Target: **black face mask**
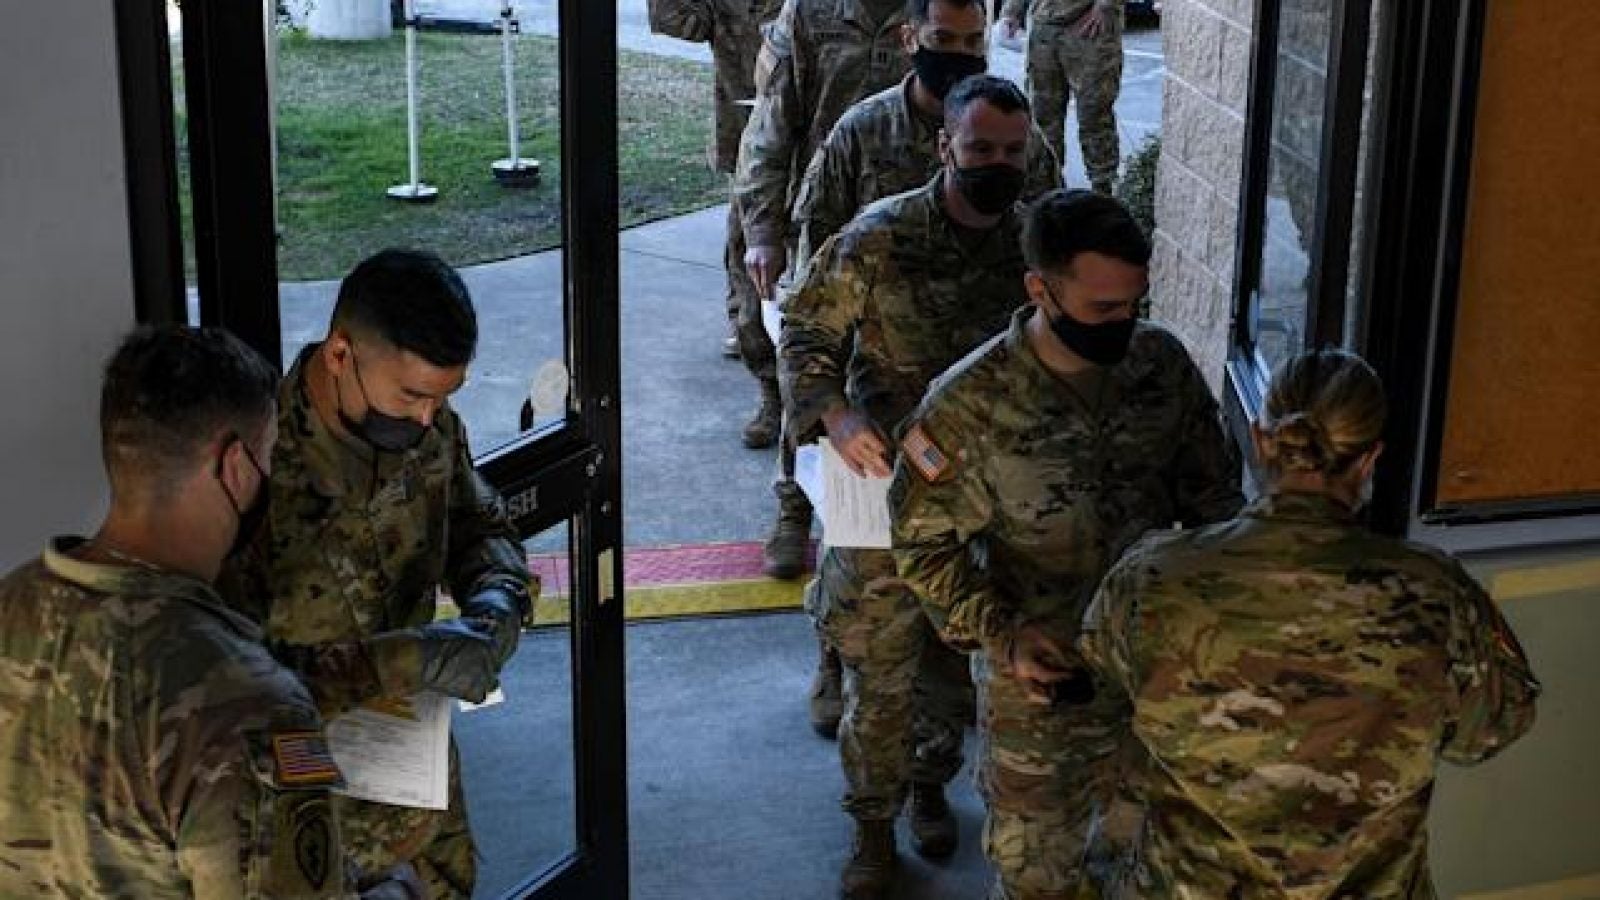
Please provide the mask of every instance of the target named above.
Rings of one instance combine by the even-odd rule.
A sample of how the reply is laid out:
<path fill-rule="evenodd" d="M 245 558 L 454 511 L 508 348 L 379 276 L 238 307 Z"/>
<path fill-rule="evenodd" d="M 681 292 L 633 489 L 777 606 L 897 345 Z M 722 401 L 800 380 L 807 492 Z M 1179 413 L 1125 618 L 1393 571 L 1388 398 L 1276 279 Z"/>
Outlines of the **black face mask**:
<path fill-rule="evenodd" d="M 359 422 L 353 419 L 344 411 L 341 401 L 338 410 L 339 419 L 346 429 L 379 451 L 400 452 L 410 449 L 420 442 L 429 427 L 409 418 L 391 416 L 378 411 L 372 403 L 360 375 L 358 363 L 352 349 L 351 356 L 351 366 L 360 392 L 368 410 Z"/>
<path fill-rule="evenodd" d="M 218 460 L 216 475 L 238 518 L 237 530 L 227 554 L 229 558 L 235 557 L 253 542 L 265 521 L 269 508 L 270 497 L 268 476 L 247 446 L 239 439 L 235 437 L 252 466 L 256 469 L 260 478 L 256 496 L 247 507 L 242 507 L 221 478 L 222 460 Z"/>
<path fill-rule="evenodd" d="M 1136 324 L 1134 318 L 1095 324 L 1082 323 L 1071 316 L 1060 303 L 1049 286 L 1044 287 L 1057 309 L 1057 315 L 1048 320 L 1053 335 L 1071 351 L 1089 362 L 1102 367 L 1114 366 L 1126 357 Z"/>
<path fill-rule="evenodd" d="M 957 83 L 967 77 L 987 72 L 987 58 L 956 52 L 937 51 L 920 45 L 911 58 L 918 83 L 942 102 Z"/>
<path fill-rule="evenodd" d="M 1020 169 L 1005 163 L 996 163 L 984 166 L 967 168 L 953 167 L 954 184 L 974 210 L 983 215 L 994 216 L 1002 214 L 1017 202 L 1023 191 L 1025 176 Z"/>

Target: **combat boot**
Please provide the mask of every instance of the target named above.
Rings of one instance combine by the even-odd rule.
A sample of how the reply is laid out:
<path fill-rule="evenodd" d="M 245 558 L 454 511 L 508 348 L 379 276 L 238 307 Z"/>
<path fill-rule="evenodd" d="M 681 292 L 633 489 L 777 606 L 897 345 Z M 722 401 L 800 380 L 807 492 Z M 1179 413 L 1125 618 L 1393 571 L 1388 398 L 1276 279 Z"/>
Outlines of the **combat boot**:
<path fill-rule="evenodd" d="M 775 490 L 780 502 L 779 514 L 771 534 L 763 547 L 762 567 L 764 574 L 777 579 L 786 580 L 797 578 L 804 571 L 812 521 L 812 507 L 794 480 L 782 480 L 776 485 Z"/>
<path fill-rule="evenodd" d="M 818 735 L 830 740 L 836 739 L 843 709 L 842 690 L 842 663 L 837 651 L 826 644 L 819 636 L 819 661 L 811 686 L 809 702 L 809 716 L 812 727 Z"/>
<path fill-rule="evenodd" d="M 744 446 L 751 449 L 762 449 L 773 446 L 780 432 L 782 405 L 776 380 L 762 380 L 761 385 L 761 396 L 760 405 L 749 422 L 744 427 L 742 435 Z"/>
<path fill-rule="evenodd" d="M 842 871 L 840 897 L 844 900 L 886 900 L 890 897 L 897 872 L 898 862 L 896 853 L 893 820 L 858 820 L 856 826 L 852 854 Z"/>
<path fill-rule="evenodd" d="M 942 859 L 951 856 L 957 847 L 958 839 L 957 823 L 946 801 L 943 785 L 936 783 L 913 783 L 910 796 L 908 819 L 915 849 L 923 858 Z"/>

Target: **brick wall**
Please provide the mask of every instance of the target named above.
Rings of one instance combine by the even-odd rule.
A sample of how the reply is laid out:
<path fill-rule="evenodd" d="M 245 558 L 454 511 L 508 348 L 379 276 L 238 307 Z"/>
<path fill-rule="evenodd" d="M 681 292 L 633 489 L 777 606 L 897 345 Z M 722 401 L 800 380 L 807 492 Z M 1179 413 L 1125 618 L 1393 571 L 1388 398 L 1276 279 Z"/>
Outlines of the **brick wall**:
<path fill-rule="evenodd" d="M 1167 72 L 1163 100 L 1162 148 L 1156 195 L 1157 226 L 1152 274 L 1153 316 L 1178 330 L 1213 386 L 1219 390 L 1227 349 L 1248 90 L 1254 0 L 1165 0 L 1162 25 Z"/>

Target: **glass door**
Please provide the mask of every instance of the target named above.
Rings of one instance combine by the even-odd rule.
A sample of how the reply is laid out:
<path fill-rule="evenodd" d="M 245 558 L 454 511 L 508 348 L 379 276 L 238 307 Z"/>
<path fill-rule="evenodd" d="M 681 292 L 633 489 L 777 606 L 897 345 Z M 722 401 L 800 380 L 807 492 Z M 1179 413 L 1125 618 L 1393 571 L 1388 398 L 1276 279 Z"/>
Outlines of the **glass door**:
<path fill-rule="evenodd" d="M 180 176 L 135 205 L 165 236 L 135 247 L 146 319 L 193 318 L 182 298 L 196 295 L 199 322 L 227 327 L 286 367 L 325 333 L 340 279 L 361 259 L 393 245 L 435 251 L 460 271 L 478 310 L 480 338 L 466 383 L 449 401 L 465 424 L 479 469 L 503 496 L 544 588 L 517 653 L 502 672 L 503 701 L 452 715 L 471 824 L 480 855 L 477 897 L 622 898 L 628 890 L 622 612 L 615 11 L 609 4 L 561 0 L 552 17 L 548 5 L 490 0 L 266 0 L 256 3 L 130 0 L 144 15 L 125 15 L 124 44 L 167 40 L 141 72 L 167 89 L 125 94 L 126 115 L 173 122 L 174 83 L 184 104 L 174 130 L 148 129 L 151 159 L 176 161 Z M 170 235 L 192 235 L 186 280 Z M 537 18 L 538 29 L 522 28 L 521 15 Z"/>

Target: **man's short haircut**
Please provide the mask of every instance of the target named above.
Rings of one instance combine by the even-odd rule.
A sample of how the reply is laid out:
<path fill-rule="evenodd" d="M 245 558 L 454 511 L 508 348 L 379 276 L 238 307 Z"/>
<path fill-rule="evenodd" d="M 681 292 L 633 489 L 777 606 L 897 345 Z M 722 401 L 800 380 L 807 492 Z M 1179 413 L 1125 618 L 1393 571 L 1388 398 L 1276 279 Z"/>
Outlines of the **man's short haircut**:
<path fill-rule="evenodd" d="M 908 20 L 915 23 L 922 23 L 928 20 L 932 3 L 941 2 L 956 8 L 966 8 L 977 4 L 987 18 L 987 10 L 980 0 L 906 0 L 905 15 Z"/>
<path fill-rule="evenodd" d="M 273 410 L 279 374 L 262 356 L 224 329 L 169 325 L 138 328 L 126 338 L 105 367 L 100 409 L 103 459 L 113 488 L 129 489 L 137 485 L 160 487 L 175 483 L 203 462 L 213 441 L 231 434 L 250 442 L 265 428 Z"/>
<path fill-rule="evenodd" d="M 1003 113 L 1011 114 L 1019 112 L 1031 116 L 1031 106 L 1025 93 L 1011 80 L 991 74 L 977 74 L 966 77 L 955 85 L 944 100 L 944 127 L 947 133 L 953 133 L 967 109 L 979 100 L 985 102 Z"/>
<path fill-rule="evenodd" d="M 478 333 L 476 315 L 467 289 L 455 270 L 432 252 L 388 248 L 362 261 L 342 281 L 333 315 L 333 324 L 357 337 L 373 336 L 399 350 L 408 351 L 443 369 L 467 365 L 474 356 Z"/>
<path fill-rule="evenodd" d="M 1063 273 L 1080 253 L 1095 252 L 1138 266 L 1148 266 L 1152 247 L 1126 206 L 1114 198 L 1083 189 L 1057 189 L 1044 194 L 1027 208 L 1022 229 L 1022 248 L 1026 264 L 1036 272 Z"/>

